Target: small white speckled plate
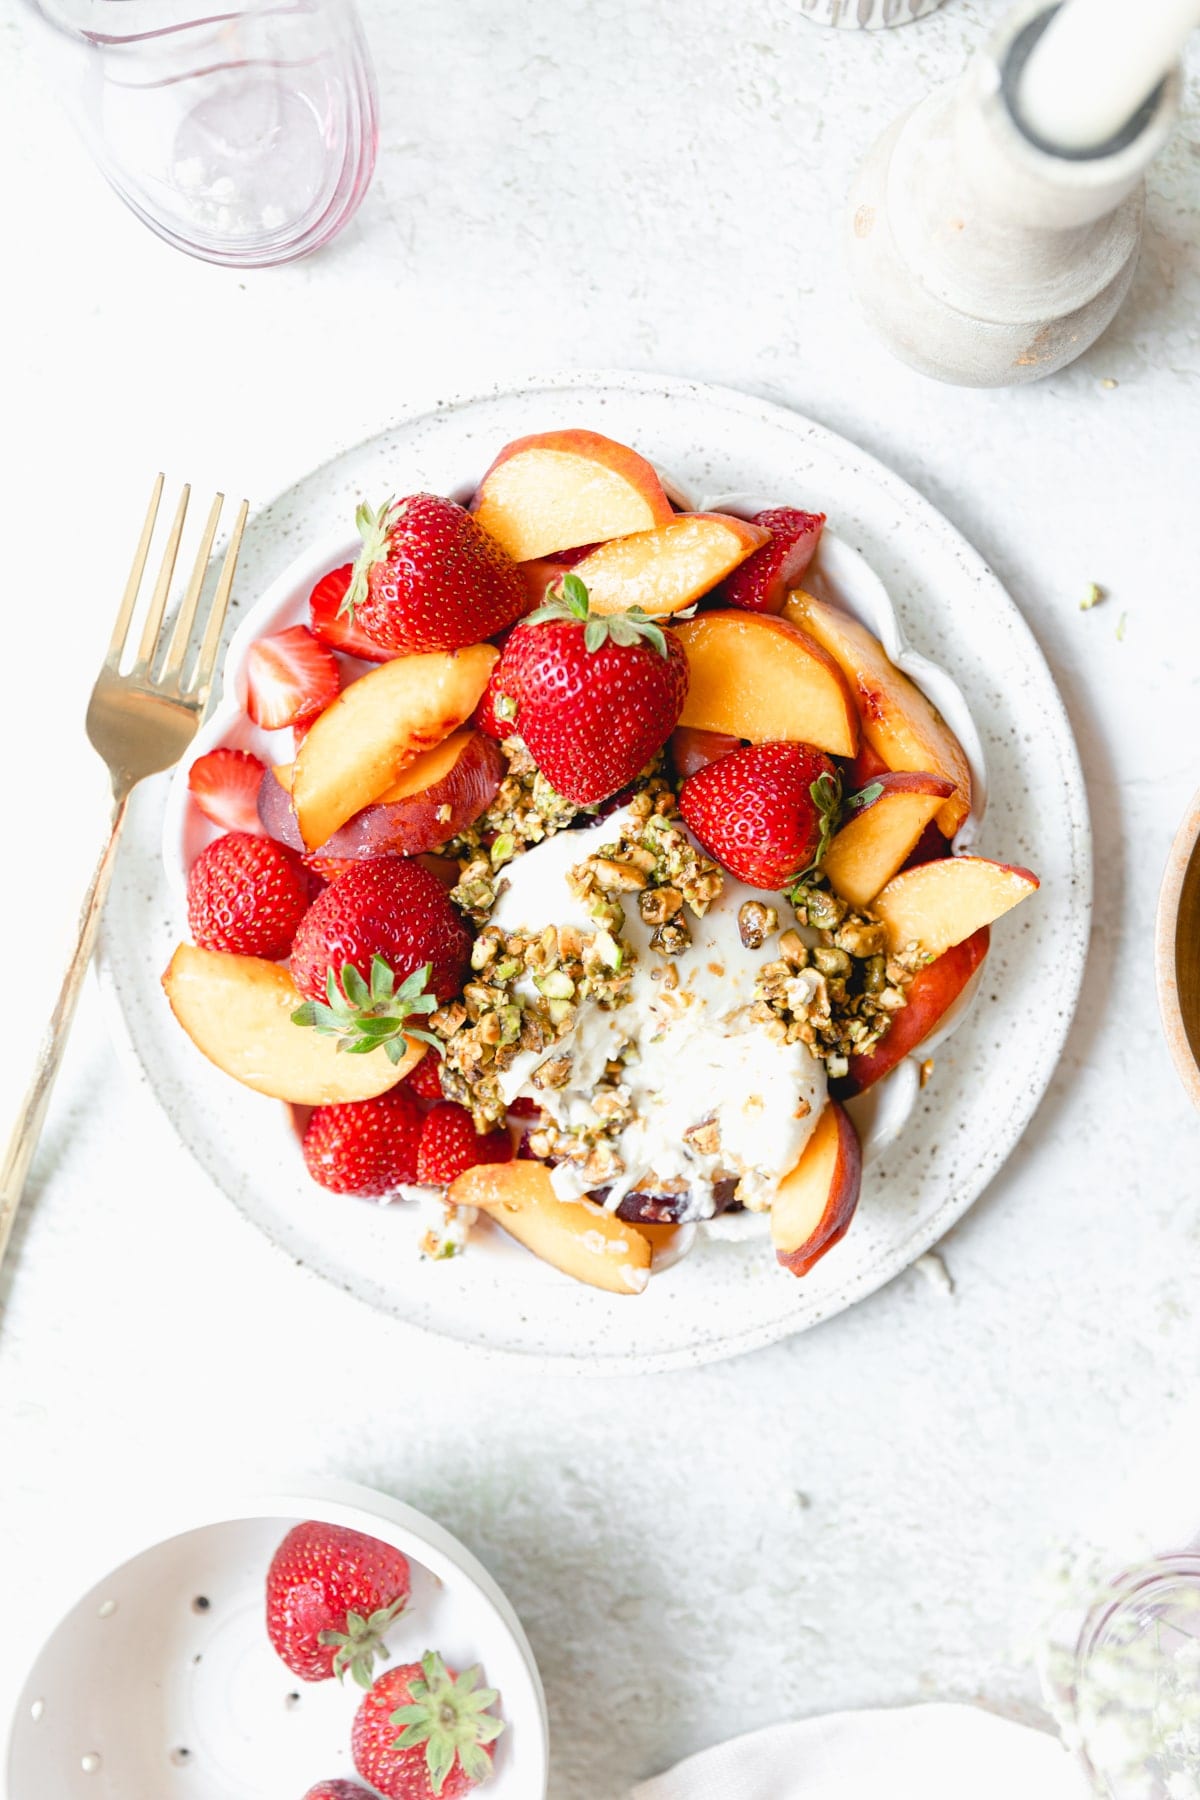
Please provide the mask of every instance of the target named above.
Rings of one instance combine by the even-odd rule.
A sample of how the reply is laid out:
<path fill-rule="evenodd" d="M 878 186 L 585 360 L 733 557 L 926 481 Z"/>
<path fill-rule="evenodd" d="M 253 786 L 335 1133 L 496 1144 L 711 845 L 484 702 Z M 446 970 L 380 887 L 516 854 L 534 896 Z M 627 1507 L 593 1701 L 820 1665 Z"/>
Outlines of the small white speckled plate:
<path fill-rule="evenodd" d="M 280 1133 L 263 1127 L 283 1110 L 239 1087 L 204 1061 L 173 1024 L 157 980 L 184 923 L 160 856 L 166 783 L 147 784 L 129 824 L 104 931 L 99 975 L 138 1073 L 214 1183 L 293 1260 L 416 1328 L 484 1353 L 550 1361 L 561 1371 L 628 1373 L 712 1360 L 763 1345 L 831 1316 L 903 1270 L 964 1213 L 1011 1151 L 1045 1090 L 1071 1019 L 1084 964 L 1091 900 L 1090 834 L 1082 776 L 1066 716 L 1045 662 L 1018 612 L 979 557 L 925 500 L 853 445 L 789 410 L 723 389 L 645 375 L 572 374 L 446 404 L 397 426 L 316 470 L 255 517 L 247 533 L 238 580 L 238 619 L 310 544 L 342 533 L 358 499 L 424 487 L 449 492 L 509 438 L 538 429 L 584 424 L 631 442 L 697 495 L 760 494 L 826 511 L 839 536 L 883 581 L 905 637 L 961 686 L 987 755 L 990 806 L 979 848 L 1039 870 L 1041 893 L 995 929 L 979 1001 L 938 1059 L 906 1130 L 872 1167 L 848 1237 L 800 1283 L 776 1269 L 765 1236 L 739 1243 L 705 1241 L 636 1299 L 620 1300 L 570 1282 L 488 1228 L 464 1258 L 435 1266 L 418 1260 L 409 1223 L 391 1209 L 336 1198 L 310 1184 L 299 1158 L 280 1157 Z"/>

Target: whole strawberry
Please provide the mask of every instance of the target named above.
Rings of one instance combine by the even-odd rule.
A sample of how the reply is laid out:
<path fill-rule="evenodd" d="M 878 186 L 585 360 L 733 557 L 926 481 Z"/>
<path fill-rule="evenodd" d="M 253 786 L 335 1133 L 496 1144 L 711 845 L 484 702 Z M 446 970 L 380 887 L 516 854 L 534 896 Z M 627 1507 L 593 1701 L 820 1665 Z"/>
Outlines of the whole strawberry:
<path fill-rule="evenodd" d="M 512 1140 L 504 1129 L 481 1134 L 476 1131 L 471 1115 L 464 1107 L 448 1100 L 434 1106 L 424 1118 L 417 1161 L 417 1181 L 424 1185 L 447 1185 L 466 1169 L 485 1163 L 499 1163 L 513 1160 Z"/>
<path fill-rule="evenodd" d="M 492 637 L 522 615 L 528 605 L 524 583 L 513 560 L 464 509 L 448 499 L 424 493 L 373 508 L 365 503 L 358 508 L 357 522 L 364 543 L 341 609 L 385 651 L 404 653 L 457 649 Z"/>
<path fill-rule="evenodd" d="M 291 1671 L 304 1681 L 315 1682 L 350 1673 L 360 1686 L 370 1689 L 375 1659 L 388 1656 L 382 1637 L 406 1605 L 411 1587 L 408 1559 L 396 1548 L 352 1529 L 309 1520 L 290 1529 L 272 1558 L 266 1581 L 266 1624 L 272 1646 Z"/>
<path fill-rule="evenodd" d="M 288 955 L 295 933 L 308 908 L 311 893 L 310 878 L 297 853 L 269 838 L 236 830 L 214 840 L 199 854 L 188 875 L 187 906 L 189 924 L 195 943 L 206 949 L 278 960 Z"/>
<path fill-rule="evenodd" d="M 795 742 L 770 742 L 741 748 L 698 770 L 685 781 L 678 796 L 682 818 L 703 847 L 737 878 L 755 888 L 778 890 L 820 859 L 836 826 L 841 794 L 840 782 L 831 759 L 813 747 Z"/>
<path fill-rule="evenodd" d="M 418 1164 L 424 1117 L 413 1095 L 403 1083 L 372 1099 L 319 1106 L 313 1111 L 303 1137 L 303 1157 L 311 1179 L 331 1191 L 378 1198 L 418 1179 Z"/>
<path fill-rule="evenodd" d="M 776 613 L 782 609 L 789 591 L 799 584 L 815 555 L 825 521 L 825 514 L 814 514 L 788 507 L 777 507 L 757 513 L 751 522 L 770 531 L 771 539 L 747 558 L 727 577 L 720 591 L 720 603 L 752 611 Z"/>
<path fill-rule="evenodd" d="M 479 731 L 499 742 L 516 733 L 517 702 L 515 692 L 515 673 L 503 652 L 492 668 L 487 684 L 471 721 Z"/>
<path fill-rule="evenodd" d="M 293 1015 L 295 1022 L 338 1037 L 346 1049 L 366 1051 L 383 1044 L 395 1061 L 403 1054 L 403 1034 L 433 1041 L 426 1032 L 410 1023 L 411 1015 L 428 1013 L 458 992 L 468 967 L 471 936 L 438 878 L 412 859 L 388 856 L 363 860 L 331 882 L 304 915 L 292 944 L 291 967 L 294 984 L 308 1003 Z"/>
<path fill-rule="evenodd" d="M 405 1080 L 405 1084 L 412 1093 L 422 1100 L 439 1103 L 444 1097 L 440 1079 L 441 1059 L 435 1054 L 427 1054 L 410 1071 Z"/>
<path fill-rule="evenodd" d="M 374 1796 L 357 1782 L 344 1780 L 320 1781 L 303 1796 L 303 1800 L 375 1800 Z"/>
<path fill-rule="evenodd" d="M 561 595 L 535 611 L 510 635 L 503 660 L 512 672 L 518 705 L 518 729 L 538 768 L 557 792 L 580 806 L 599 802 L 631 782 L 665 743 L 678 720 L 687 693 L 689 668 L 680 642 L 638 609 L 602 616 L 590 614 L 587 589 L 575 574 L 563 576 Z"/>
<path fill-rule="evenodd" d="M 354 564 L 347 563 L 323 576 L 312 589 L 309 600 L 309 622 L 312 633 L 328 647 L 359 658 L 375 662 L 387 660 L 390 654 L 373 642 L 343 607 L 353 578 Z"/>
<path fill-rule="evenodd" d="M 458 1800 L 491 1774 L 492 1744 L 505 1728 L 504 1722 L 489 1710 L 499 1697 L 495 1691 L 479 1685 L 483 1677 L 478 1665 L 457 1677 L 436 1652 L 427 1652 L 420 1662 L 394 1668 L 380 1677 L 360 1704 L 352 1729 L 352 1755 L 358 1773 L 391 1800 Z"/>

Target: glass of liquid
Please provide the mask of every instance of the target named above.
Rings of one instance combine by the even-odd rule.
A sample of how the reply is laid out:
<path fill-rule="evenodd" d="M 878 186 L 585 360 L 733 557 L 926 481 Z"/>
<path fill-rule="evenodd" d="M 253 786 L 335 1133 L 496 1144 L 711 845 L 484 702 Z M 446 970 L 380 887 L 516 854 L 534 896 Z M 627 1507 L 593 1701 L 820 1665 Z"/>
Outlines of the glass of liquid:
<path fill-rule="evenodd" d="M 372 66 L 353 0 L 213 0 L 205 10 L 199 0 L 30 0 L 44 22 L 55 82 L 105 177 L 135 215 L 174 247 L 212 262 L 241 267 L 267 266 L 303 256 L 331 239 L 356 212 L 373 174 L 378 140 L 377 102 Z"/>

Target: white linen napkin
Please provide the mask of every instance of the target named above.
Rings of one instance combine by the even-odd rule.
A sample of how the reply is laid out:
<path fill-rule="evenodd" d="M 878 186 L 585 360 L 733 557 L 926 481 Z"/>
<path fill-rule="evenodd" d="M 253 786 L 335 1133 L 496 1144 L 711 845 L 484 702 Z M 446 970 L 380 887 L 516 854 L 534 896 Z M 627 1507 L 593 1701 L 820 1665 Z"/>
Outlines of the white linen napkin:
<path fill-rule="evenodd" d="M 1057 1738 L 971 1706 L 941 1703 L 886 1710 L 848 1712 L 792 1723 L 779 1724 L 691 1756 L 674 1769 L 634 1789 L 631 1800 L 968 1800 L 1089 1800 L 1091 1789 L 1075 1761 Z"/>

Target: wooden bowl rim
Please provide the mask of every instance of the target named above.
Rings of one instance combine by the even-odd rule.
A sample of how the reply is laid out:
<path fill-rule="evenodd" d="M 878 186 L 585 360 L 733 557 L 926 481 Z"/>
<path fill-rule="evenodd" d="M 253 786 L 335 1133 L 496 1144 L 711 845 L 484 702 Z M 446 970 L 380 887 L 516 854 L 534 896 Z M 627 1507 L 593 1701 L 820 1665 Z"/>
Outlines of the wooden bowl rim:
<path fill-rule="evenodd" d="M 1194 1105 L 1200 1110 L 1200 1047 L 1193 1049 L 1180 1001 L 1178 977 L 1178 938 L 1181 902 L 1193 863 L 1200 857 L 1200 790 L 1194 795 L 1173 842 L 1167 862 L 1158 903 L 1155 939 L 1155 969 L 1160 1012 L 1168 1047 L 1180 1077 Z"/>

